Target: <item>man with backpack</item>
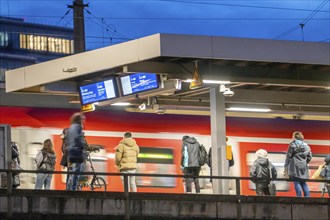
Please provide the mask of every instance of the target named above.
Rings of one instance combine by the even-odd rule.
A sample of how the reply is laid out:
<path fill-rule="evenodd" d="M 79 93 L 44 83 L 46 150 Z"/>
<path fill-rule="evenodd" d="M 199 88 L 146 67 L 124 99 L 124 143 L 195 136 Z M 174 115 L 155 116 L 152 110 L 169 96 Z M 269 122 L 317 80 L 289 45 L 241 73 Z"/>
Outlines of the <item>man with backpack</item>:
<path fill-rule="evenodd" d="M 198 179 L 201 168 L 201 166 L 205 164 L 205 163 L 207 159 L 207 154 L 203 156 L 200 156 L 200 151 L 204 151 L 199 147 L 203 148 L 194 137 L 184 136 L 182 139 L 182 154 L 181 165 L 183 169 L 184 175 L 191 175 L 194 177 L 190 178 L 185 178 L 185 182 L 186 192 L 188 193 L 192 192 L 192 182 L 194 182 L 195 186 L 196 193 L 200 193 L 200 190 L 199 179 Z M 201 157 L 205 157 L 206 158 L 201 158 Z M 201 162 L 204 163 L 204 164 L 201 164 Z"/>

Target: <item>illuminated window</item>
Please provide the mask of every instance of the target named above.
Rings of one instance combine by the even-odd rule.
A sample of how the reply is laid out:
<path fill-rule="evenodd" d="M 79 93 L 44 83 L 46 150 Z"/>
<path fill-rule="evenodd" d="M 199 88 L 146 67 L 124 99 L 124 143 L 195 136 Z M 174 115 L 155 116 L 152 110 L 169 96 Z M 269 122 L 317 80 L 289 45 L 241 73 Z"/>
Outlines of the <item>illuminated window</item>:
<path fill-rule="evenodd" d="M 40 51 L 46 51 L 54 53 L 58 53 L 71 54 L 73 53 L 73 41 L 71 40 L 64 39 L 44 36 L 32 35 L 20 34 L 20 48 L 24 49 Z M 0 47 L 1 45 L 1 34 L 0 36 Z"/>
<path fill-rule="evenodd" d="M 9 36 L 8 38 L 8 33 L 4 32 L 0 32 L 0 47 L 4 47 L 8 46 Z"/>
<path fill-rule="evenodd" d="M 47 51 L 47 37 L 43 36 L 41 36 L 40 43 L 40 50 L 43 51 Z"/>
<path fill-rule="evenodd" d="M 20 34 L 20 48 L 27 49 L 27 44 L 26 35 L 24 34 Z"/>

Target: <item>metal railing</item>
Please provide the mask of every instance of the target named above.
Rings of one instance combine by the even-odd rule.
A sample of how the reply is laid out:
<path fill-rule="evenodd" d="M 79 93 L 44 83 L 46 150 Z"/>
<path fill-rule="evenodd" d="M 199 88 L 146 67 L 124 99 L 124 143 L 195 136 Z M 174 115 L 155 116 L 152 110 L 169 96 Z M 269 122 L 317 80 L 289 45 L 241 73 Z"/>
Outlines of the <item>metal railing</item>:
<path fill-rule="evenodd" d="M 127 173 L 119 173 L 97 172 L 81 172 L 55 171 L 46 171 L 26 170 L 22 170 L 18 171 L 10 169 L 0 169 L 0 173 L 6 173 L 7 177 L 7 184 L 6 193 L 8 205 L 7 213 L 7 217 L 10 218 L 12 215 L 12 197 L 13 189 L 12 185 L 13 181 L 12 178 L 8 178 L 8 176 L 12 176 L 13 173 L 26 173 L 35 174 L 39 173 L 60 174 L 67 174 L 71 175 L 74 174 L 87 175 L 110 176 L 123 176 L 124 180 L 124 188 L 125 212 L 125 219 L 130 219 L 130 203 L 129 180 L 129 176 L 144 177 L 158 177 L 181 178 L 183 179 L 188 178 L 192 178 L 195 176 L 189 175 L 161 174 L 147 174 L 137 173 L 133 174 Z M 237 212 L 238 219 L 240 219 L 241 213 L 240 205 L 241 197 L 241 189 L 241 181 L 260 180 L 266 180 L 262 178 L 238 177 L 236 176 L 202 176 L 198 176 L 199 179 L 212 179 L 212 181 L 219 180 L 235 180 L 235 187 L 236 191 L 235 195 L 238 203 Z M 304 179 L 305 182 L 317 182 L 325 184 L 330 184 L 330 180 L 324 180 Z M 280 181 L 291 182 L 295 181 L 290 179 L 284 178 L 267 178 L 267 180 Z M 110 189 L 111 192 L 111 183 L 109 183 Z"/>

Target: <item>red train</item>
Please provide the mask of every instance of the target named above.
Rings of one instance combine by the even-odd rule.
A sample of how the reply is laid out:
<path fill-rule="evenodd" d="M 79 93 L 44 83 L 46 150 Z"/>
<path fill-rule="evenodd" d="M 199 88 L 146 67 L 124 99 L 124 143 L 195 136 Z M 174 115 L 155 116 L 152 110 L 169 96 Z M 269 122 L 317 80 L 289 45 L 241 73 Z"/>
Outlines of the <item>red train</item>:
<path fill-rule="evenodd" d="M 210 126 L 210 120 L 209 116 L 163 115 L 140 113 L 129 113 L 121 111 L 96 111 L 85 114 L 87 118 L 85 132 L 88 143 L 102 145 L 103 149 L 99 153 L 91 155 L 97 172 L 117 172 L 114 163 L 115 148 L 122 137 L 125 131 L 131 131 L 141 149 L 138 172 L 143 173 L 150 173 L 181 174 L 180 168 L 181 148 L 181 139 L 183 135 L 195 136 L 200 143 L 207 147 L 211 147 Z M 283 173 L 283 167 L 285 155 L 292 132 L 297 130 L 302 131 L 313 152 L 313 159 L 310 165 L 311 175 L 323 161 L 325 155 L 330 153 L 330 127 L 328 121 L 291 120 L 278 118 L 274 119 L 227 117 L 226 126 L 230 144 L 233 150 L 235 165 L 230 168 L 230 176 L 248 176 L 250 167 L 255 158 L 253 153 L 260 148 L 266 149 L 269 153 L 269 157 L 276 166 L 279 176 Z M 63 128 L 69 127 L 69 118 L 76 111 L 71 109 L 60 109 L 17 107 L 0 107 L 0 124 L 10 124 L 12 129 L 12 140 L 20 144 L 22 167 L 26 169 L 35 169 L 34 160 L 37 150 L 41 148 L 44 140 L 50 138 L 54 141 L 57 157 L 56 171 L 63 169 L 59 164 L 61 153 L 61 140 L 59 136 Z M 183 192 L 182 179 L 166 178 L 147 178 L 137 178 L 138 192 Z M 294 196 L 294 189 L 290 182 L 276 182 L 279 195 Z M 108 184 L 107 189 L 111 191 L 119 191 L 123 190 L 119 177 L 107 176 L 105 178 Z M 34 188 L 35 175 L 22 174 L 22 188 Z M 52 187 L 56 189 L 65 189 L 65 175 L 54 175 Z M 255 195 L 254 185 L 247 181 L 242 181 L 241 193 L 247 195 Z M 309 183 L 312 196 L 320 196 L 322 185 L 317 183 Z M 206 179 L 201 179 L 202 192 L 207 193 L 211 192 L 211 183 Z M 209 168 L 205 165 L 202 169 L 203 175 L 209 175 Z M 230 181 L 231 193 L 235 193 L 235 187 L 234 182 Z"/>

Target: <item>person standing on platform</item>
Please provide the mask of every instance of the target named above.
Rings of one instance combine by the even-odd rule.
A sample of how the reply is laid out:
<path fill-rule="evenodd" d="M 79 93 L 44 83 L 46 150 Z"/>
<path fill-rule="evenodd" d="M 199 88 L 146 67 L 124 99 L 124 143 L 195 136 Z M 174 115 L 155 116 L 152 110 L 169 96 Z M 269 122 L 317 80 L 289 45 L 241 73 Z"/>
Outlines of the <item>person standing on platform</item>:
<path fill-rule="evenodd" d="M 210 169 L 210 176 L 212 176 L 212 147 L 210 147 L 209 150 L 208 154 L 208 158 L 207 163 Z M 228 168 L 232 167 L 233 165 L 234 167 L 234 159 L 232 151 L 230 153 L 231 155 L 231 159 L 228 159 Z M 228 137 L 226 137 L 226 146 L 231 146 L 227 144 L 228 140 Z M 212 182 L 212 178 L 211 177 L 210 182 Z M 227 152 L 226 153 L 227 155 Z"/>
<path fill-rule="evenodd" d="M 119 143 L 116 150 L 115 157 L 115 165 L 117 166 L 120 173 L 134 174 L 136 173 L 137 163 L 137 159 L 140 151 L 139 147 L 136 142 L 132 137 L 132 135 L 130 132 L 126 132 L 123 138 Z M 135 178 L 135 176 L 130 176 L 128 177 L 130 189 L 131 192 L 137 192 L 137 188 Z M 121 176 L 121 179 L 124 186 L 124 176 Z"/>
<path fill-rule="evenodd" d="M 55 169 L 56 157 L 52 141 L 48 139 L 44 141 L 44 143 L 43 148 L 37 153 L 35 161 L 37 166 L 37 170 L 42 171 L 54 171 Z M 53 174 L 51 173 L 37 173 L 37 176 L 35 185 L 35 189 L 42 189 L 43 185 L 45 189 L 50 189 L 50 187 L 52 179 Z"/>
<path fill-rule="evenodd" d="M 15 142 L 11 142 L 11 149 L 12 153 L 11 164 L 11 169 L 13 170 L 12 179 L 12 188 L 17 188 L 19 185 L 20 187 L 20 181 L 19 172 L 15 171 L 16 170 L 22 170 L 22 168 L 20 166 L 20 152 L 19 147 Z M 1 173 L 1 186 L 0 188 L 7 188 L 7 173 Z"/>
<path fill-rule="evenodd" d="M 195 186 L 196 193 L 200 193 L 199 176 L 199 175 L 201 168 L 198 158 L 200 144 L 198 142 L 195 137 L 184 136 L 182 139 L 182 154 L 181 165 L 183 169 L 184 175 L 191 175 L 194 177 L 192 178 L 186 178 L 185 181 L 185 188 L 187 193 L 191 193 L 192 191 L 192 182 L 194 182 Z"/>
<path fill-rule="evenodd" d="M 324 160 L 325 162 L 324 168 L 322 170 L 320 174 L 320 176 L 326 180 L 330 180 L 330 154 L 328 154 L 325 158 Z M 330 183 L 326 183 L 325 182 L 328 193 L 330 199 Z"/>
<path fill-rule="evenodd" d="M 72 115 L 70 119 L 71 123 L 70 127 L 69 127 L 66 139 L 66 142 L 68 150 L 68 163 L 70 163 L 70 171 L 79 173 L 84 171 L 84 161 L 85 159 L 84 150 L 86 147 L 86 143 L 83 132 L 83 127 L 85 123 L 85 116 L 81 113 L 77 112 Z M 78 186 L 79 179 L 81 175 L 82 174 L 74 174 L 70 177 L 71 179 L 68 184 L 67 189 L 73 191 L 77 190 Z"/>
<path fill-rule="evenodd" d="M 62 140 L 62 147 L 61 145 L 62 157 L 60 163 L 60 165 L 67 169 L 67 172 L 68 172 L 69 171 L 68 158 L 68 147 L 66 142 L 68 132 L 68 128 L 64 128 L 66 129 L 63 129 L 62 134 L 60 136 Z M 67 173 L 66 182 L 66 190 L 68 190 L 67 185 L 68 187 L 69 175 L 68 173 Z"/>
<path fill-rule="evenodd" d="M 250 177 L 253 178 L 264 178 L 259 180 L 252 180 L 256 185 L 256 194 L 260 196 L 265 195 L 270 195 L 269 189 L 268 186 L 270 182 L 271 181 L 266 179 L 271 177 L 270 176 L 270 171 L 272 175 L 272 178 L 277 178 L 277 172 L 275 168 L 268 158 L 267 157 L 268 153 L 267 151 L 263 149 L 259 149 L 256 153 L 257 158 L 254 162 L 250 170 Z"/>
<path fill-rule="evenodd" d="M 304 138 L 302 132 L 297 131 L 293 133 L 293 140 L 290 144 L 287 151 L 285 163 L 284 167 L 285 169 L 284 174 L 294 181 L 294 186 L 297 196 L 300 197 L 302 196 L 302 190 L 305 197 L 309 197 L 310 193 L 309 188 L 305 180 L 309 179 L 309 173 L 308 164 L 312 159 L 312 153 L 310 148 L 307 143 L 303 142 Z"/>

